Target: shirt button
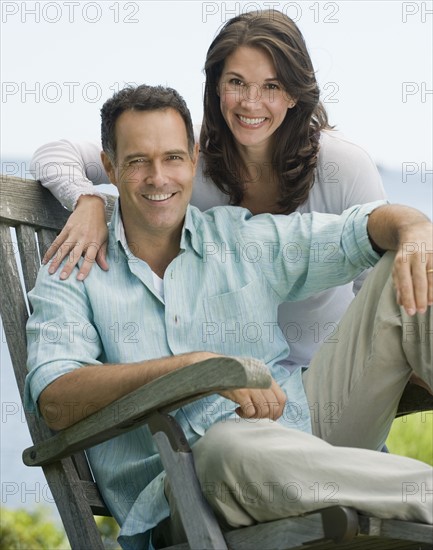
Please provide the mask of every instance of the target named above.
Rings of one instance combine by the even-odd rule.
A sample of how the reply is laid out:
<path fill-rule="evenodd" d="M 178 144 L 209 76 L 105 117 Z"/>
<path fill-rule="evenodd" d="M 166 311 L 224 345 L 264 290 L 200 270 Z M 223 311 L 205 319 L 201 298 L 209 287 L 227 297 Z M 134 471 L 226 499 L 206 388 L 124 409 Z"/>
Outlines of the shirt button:
<path fill-rule="evenodd" d="M 179 322 L 179 318 L 177 314 L 176 316 L 175 314 L 174 319 L 175 324 L 178 324 Z"/>

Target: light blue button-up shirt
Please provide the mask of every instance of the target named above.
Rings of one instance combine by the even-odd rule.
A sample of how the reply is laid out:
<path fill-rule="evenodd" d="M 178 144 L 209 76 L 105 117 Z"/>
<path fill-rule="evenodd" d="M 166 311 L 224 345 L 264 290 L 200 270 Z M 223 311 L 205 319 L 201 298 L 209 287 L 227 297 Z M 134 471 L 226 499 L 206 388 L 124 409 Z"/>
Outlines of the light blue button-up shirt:
<path fill-rule="evenodd" d="M 41 269 L 35 288 L 29 295 L 34 311 L 28 323 L 28 374 L 26 382 L 26 408 L 36 410 L 38 397 L 43 389 L 61 375 L 89 364 L 125 363 L 202 350 L 234 356 L 248 356 L 262 359 L 287 395 L 287 404 L 279 423 L 311 433 L 309 409 L 302 383 L 301 367 L 290 372 L 283 366 L 289 355 L 288 345 L 277 323 L 277 307 L 284 301 L 300 300 L 324 289 L 351 281 L 364 269 L 375 264 L 379 257 L 372 249 L 366 230 L 368 214 L 383 201 L 348 209 L 340 216 L 314 213 L 274 216 L 267 214 L 253 216 L 245 209 L 234 207 L 218 207 L 203 213 L 194 207 L 188 207 L 181 239 L 181 251 L 165 271 L 163 282 L 164 299 L 155 288 L 150 267 L 133 254 L 134 246 L 127 244 L 118 206 L 114 211 L 109 234 L 108 273 L 94 267 L 84 282 L 79 282 L 73 274 L 64 282 L 56 274 L 49 276 L 46 266 Z M 88 450 L 89 459 L 98 485 L 107 504 L 122 528 L 119 540 L 124 548 L 144 548 L 149 542 L 149 530 L 170 514 L 163 490 L 164 475 L 161 463 L 148 428 L 144 426 Z M 179 409 L 175 414 L 191 445 L 215 422 L 235 415 L 236 404 L 216 394 Z"/>

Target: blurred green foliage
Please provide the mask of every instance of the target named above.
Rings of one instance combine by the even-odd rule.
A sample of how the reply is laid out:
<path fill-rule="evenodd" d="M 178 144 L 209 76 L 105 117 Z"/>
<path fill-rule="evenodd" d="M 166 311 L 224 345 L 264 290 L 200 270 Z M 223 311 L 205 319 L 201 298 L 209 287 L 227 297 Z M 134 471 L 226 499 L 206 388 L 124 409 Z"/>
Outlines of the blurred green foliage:
<path fill-rule="evenodd" d="M 427 463 L 433 466 L 433 411 L 428 411 L 397 418 L 394 422 L 387 441 L 388 448 L 391 453 L 405 456 L 417 459 Z"/>
<path fill-rule="evenodd" d="M 0 510 L 0 521 L 1 525 L 0 536 L 0 549 L 4 550 L 29 549 L 33 550 L 46 549 L 69 549 L 70 547 L 63 530 L 57 527 L 53 522 L 46 508 L 40 506 L 33 511 L 19 509 L 13 510 L 2 507 Z"/>
<path fill-rule="evenodd" d="M 1 506 L 0 511 L 0 550 L 70 550 L 70 546 L 63 528 L 55 523 L 50 514 L 50 510 L 43 506 L 38 506 L 32 511 L 21 509 L 8 509 Z M 100 531 L 104 546 L 108 550 L 115 550 L 120 548 L 116 541 L 119 529 L 118 525 L 113 518 L 97 517 L 96 522 Z"/>
<path fill-rule="evenodd" d="M 116 550 L 121 548 L 117 543 L 117 538 L 119 531 L 119 527 L 116 521 L 111 517 L 104 517 L 100 516 L 96 518 L 96 522 L 101 535 L 104 546 L 107 550 Z"/>

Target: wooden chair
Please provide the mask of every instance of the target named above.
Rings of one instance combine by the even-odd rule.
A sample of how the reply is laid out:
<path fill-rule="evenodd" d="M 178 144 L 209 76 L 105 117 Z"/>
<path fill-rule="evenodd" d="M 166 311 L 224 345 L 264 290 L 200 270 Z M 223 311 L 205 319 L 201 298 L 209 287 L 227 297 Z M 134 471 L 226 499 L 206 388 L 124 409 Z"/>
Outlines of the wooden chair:
<path fill-rule="evenodd" d="M 222 534 L 213 514 L 202 495 L 195 475 L 191 452 L 181 430 L 168 412 L 192 400 L 224 388 L 247 387 L 268 387 L 270 377 L 257 363 L 239 362 L 232 359 L 217 359 L 217 368 L 209 368 L 205 362 L 174 372 L 147 385 L 84 420 L 57 434 L 50 431 L 43 421 L 32 415 L 26 415 L 34 446 L 24 451 L 23 458 L 27 465 L 42 467 L 53 495 L 73 550 L 104 548 L 93 515 L 110 515 L 94 482 L 83 450 L 146 422 L 152 431 L 176 499 L 181 501 L 182 518 L 189 542 L 175 548 L 232 548 L 237 550 L 298 548 L 324 550 L 336 547 L 342 550 L 360 548 L 425 550 L 433 548 L 433 527 L 427 525 L 362 516 L 352 509 L 337 506 L 301 517 L 271 522 Z M 0 180 L 0 242 L 1 314 L 19 390 L 22 398 L 26 369 L 26 345 L 25 326 L 28 316 L 28 304 L 24 295 L 34 286 L 41 257 L 69 215 L 47 191 L 34 181 L 2 176 Z M 402 399 L 402 412 L 433 409 L 433 399 L 419 387 L 410 387 L 410 400 Z M 108 210 L 112 209 L 114 200 L 111 196 Z"/>

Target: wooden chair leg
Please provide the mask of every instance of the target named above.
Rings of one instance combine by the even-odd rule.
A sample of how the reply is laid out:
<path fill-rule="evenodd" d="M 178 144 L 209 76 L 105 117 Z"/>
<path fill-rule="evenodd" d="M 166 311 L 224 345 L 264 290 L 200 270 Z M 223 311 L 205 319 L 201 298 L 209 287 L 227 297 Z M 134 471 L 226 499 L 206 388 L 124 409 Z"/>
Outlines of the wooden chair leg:
<path fill-rule="evenodd" d="M 190 548 L 194 550 L 210 549 L 226 550 L 227 546 L 219 525 L 211 508 L 202 493 L 195 471 L 192 452 L 179 425 L 173 417 L 167 414 L 154 413 L 148 424 L 160 454 L 162 462 L 168 478 L 170 486 L 188 541 Z"/>
<path fill-rule="evenodd" d="M 85 548 L 90 548 L 93 550 L 104 550 L 104 548 L 101 537 L 94 519 L 92 511 L 86 499 L 79 479 L 74 466 L 72 460 L 68 458 L 43 467 L 44 472 L 58 509 L 68 538 L 71 545 L 72 550 L 81 550 Z"/>

